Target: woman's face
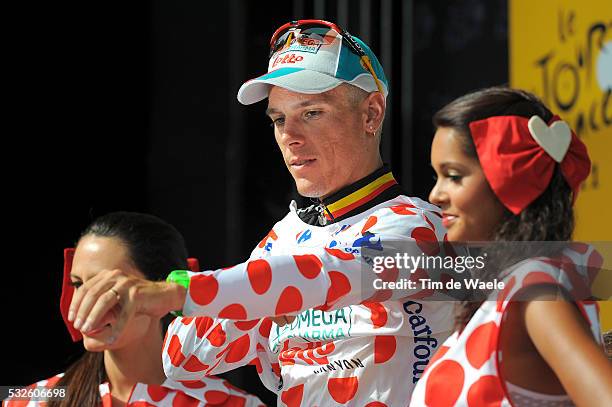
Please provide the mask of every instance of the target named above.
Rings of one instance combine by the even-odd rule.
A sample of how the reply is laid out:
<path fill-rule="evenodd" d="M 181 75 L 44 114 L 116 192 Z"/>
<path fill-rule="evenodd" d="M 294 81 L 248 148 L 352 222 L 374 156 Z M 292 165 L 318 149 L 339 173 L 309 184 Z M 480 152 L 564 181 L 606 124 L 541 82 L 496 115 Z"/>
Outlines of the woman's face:
<path fill-rule="evenodd" d="M 453 128 L 441 127 L 436 131 L 432 145 L 431 156 L 431 163 L 437 175 L 437 181 L 429 196 L 430 202 L 441 207 L 443 214 L 443 224 L 448 230 L 448 240 L 453 241 L 485 241 L 490 239 L 496 227 L 501 220 L 504 213 L 504 207 L 495 196 L 488 183 L 477 159 L 471 157 L 464 152 L 460 140 L 460 136 Z"/>
<path fill-rule="evenodd" d="M 85 235 L 79 242 L 76 248 L 71 273 L 71 280 L 76 289 L 103 270 L 120 269 L 128 273 L 142 278 L 146 278 L 135 266 L 129 256 L 127 248 L 119 238 L 100 237 L 93 235 Z M 106 342 L 111 335 L 112 327 L 116 322 L 119 308 L 118 304 L 103 317 L 100 324 L 82 335 L 84 346 L 88 351 L 101 351 L 109 349 L 118 349 L 133 343 L 138 343 L 140 339 L 146 336 L 153 323 L 159 323 L 148 316 L 140 315 L 135 317 L 133 321 L 126 327 L 125 334 L 122 339 L 110 345 Z"/>

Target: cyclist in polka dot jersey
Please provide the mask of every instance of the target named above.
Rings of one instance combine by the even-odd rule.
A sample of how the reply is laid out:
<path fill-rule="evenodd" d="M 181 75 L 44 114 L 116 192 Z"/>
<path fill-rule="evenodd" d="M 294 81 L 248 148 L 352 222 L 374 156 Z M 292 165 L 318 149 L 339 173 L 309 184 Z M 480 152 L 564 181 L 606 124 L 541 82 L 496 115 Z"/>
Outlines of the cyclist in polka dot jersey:
<path fill-rule="evenodd" d="M 448 336 L 452 327 L 451 305 L 441 301 L 422 301 L 435 295 L 429 290 L 376 290 L 372 282 L 378 276 L 362 255 L 364 250 L 382 250 L 397 242 L 414 243 L 414 254 L 439 253 L 446 234 L 437 208 L 421 200 L 405 196 L 388 167 L 383 165 L 379 149 L 388 85 L 379 61 L 365 44 L 333 24 L 322 21 L 300 21 L 283 26 L 272 38 L 269 72 L 242 85 L 237 98 L 246 105 L 268 98 L 267 113 L 273 123 L 274 136 L 300 194 L 315 200 L 315 204 L 301 209 L 292 201 L 288 214 L 269 231 L 245 262 L 229 268 L 198 273 L 171 273 L 171 283 L 153 285 L 127 276 L 100 276 L 100 284 L 112 285 L 122 296 L 135 299 L 123 304 L 121 322 L 115 331 L 118 341 L 122 327 L 139 313 L 152 314 L 181 309 L 184 316 L 169 327 L 162 355 L 166 374 L 175 380 L 192 380 L 252 363 L 256 366 L 264 385 L 278 394 L 278 406 L 406 406 L 414 385 L 439 344 Z M 99 310 L 113 305 L 113 299 L 83 292 L 72 302 L 72 319 L 80 328 L 96 321 Z M 385 278 L 393 280 L 423 277 L 424 270 L 412 275 L 408 269 L 389 269 Z"/>
<path fill-rule="evenodd" d="M 496 266 L 482 271 L 505 281 L 505 289 L 491 294 L 489 300 L 462 305 L 457 330 L 439 349 L 414 390 L 411 406 L 612 406 L 612 368 L 603 351 L 596 301 L 591 301 L 590 287 L 602 264 L 602 257 L 592 246 L 570 241 L 574 225 L 572 206 L 580 187 L 590 170 L 590 161 L 585 147 L 567 125 L 549 111 L 534 95 L 520 90 L 498 87 L 475 92 L 453 101 L 434 116 L 435 132 L 430 159 L 439 179 L 430 194 L 430 201 L 441 206 L 450 241 L 492 241 L 506 249 L 497 255 Z"/>

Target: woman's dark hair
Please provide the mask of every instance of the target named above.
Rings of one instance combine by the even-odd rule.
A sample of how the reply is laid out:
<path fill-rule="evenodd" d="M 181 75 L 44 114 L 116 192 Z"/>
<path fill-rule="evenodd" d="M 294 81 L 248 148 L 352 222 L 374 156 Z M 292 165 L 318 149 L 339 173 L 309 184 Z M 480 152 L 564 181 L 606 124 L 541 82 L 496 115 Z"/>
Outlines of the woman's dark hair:
<path fill-rule="evenodd" d="M 571 189 L 557 166 L 546 190 L 517 216 L 506 209 L 502 219 L 493 233 L 492 240 L 498 242 L 557 241 L 567 241 L 571 239 L 574 226 L 573 197 Z M 504 87 L 491 87 L 465 95 L 451 102 L 436 113 L 433 118 L 434 128 L 449 127 L 455 130 L 464 151 L 469 156 L 479 160 L 469 128 L 471 122 L 501 115 L 514 115 L 529 118 L 535 114 L 547 122 L 553 117 L 553 113 L 534 95 L 526 91 Z M 483 279 L 491 279 L 498 276 L 504 265 L 511 265 L 520 259 L 543 254 L 529 250 L 520 252 L 520 258 L 508 258 L 502 259 L 498 252 L 497 262 L 488 261 L 488 265 L 495 265 L 485 269 Z M 458 327 L 464 327 L 480 306 L 482 302 L 466 302 L 461 303 L 457 318 Z M 540 250 L 534 244 L 534 250 Z"/>
<path fill-rule="evenodd" d="M 163 280 L 171 270 L 187 269 L 187 251 L 183 237 L 172 225 L 152 215 L 132 212 L 114 212 L 102 216 L 93 221 L 82 233 L 81 237 L 92 235 L 99 237 L 118 238 L 127 248 L 129 256 L 138 270 L 144 274 L 147 279 L 157 281 Z M 72 407 L 89 406 L 97 406 L 101 401 L 99 393 L 99 385 L 107 379 L 104 364 L 104 352 L 90 352 L 86 351 L 83 356 L 70 366 L 56 386 L 67 386 L 67 397 L 62 400 L 54 400 L 49 403 L 49 407 L 68 406 Z M 171 320 L 167 317 L 162 320 L 164 331 Z"/>

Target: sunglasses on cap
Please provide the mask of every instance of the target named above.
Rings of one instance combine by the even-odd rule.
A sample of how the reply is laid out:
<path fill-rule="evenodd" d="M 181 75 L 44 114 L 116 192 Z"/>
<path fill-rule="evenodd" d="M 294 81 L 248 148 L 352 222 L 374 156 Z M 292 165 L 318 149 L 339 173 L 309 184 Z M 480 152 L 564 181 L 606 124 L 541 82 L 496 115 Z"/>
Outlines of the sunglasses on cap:
<path fill-rule="evenodd" d="M 360 58 L 364 66 L 374 79 L 379 92 L 384 94 L 382 85 L 373 68 L 370 59 L 356 40 L 345 30 L 333 23 L 322 20 L 295 20 L 285 24 L 277 29 L 271 37 L 269 59 L 276 53 L 292 45 L 294 41 L 303 46 L 309 46 L 332 43 L 337 36 L 328 36 L 330 30 L 342 37 L 350 50 Z"/>

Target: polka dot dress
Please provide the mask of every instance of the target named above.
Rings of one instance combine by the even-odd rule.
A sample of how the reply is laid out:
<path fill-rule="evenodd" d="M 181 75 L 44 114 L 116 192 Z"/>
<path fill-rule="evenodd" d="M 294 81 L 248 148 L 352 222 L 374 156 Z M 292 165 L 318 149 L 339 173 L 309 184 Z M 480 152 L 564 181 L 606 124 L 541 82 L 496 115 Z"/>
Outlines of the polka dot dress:
<path fill-rule="evenodd" d="M 485 301 L 461 332 L 455 332 L 439 349 L 415 389 L 410 406 L 438 407 L 449 406 L 520 406 L 533 405 L 534 396 L 540 405 L 549 405 L 552 398 L 548 395 L 531 392 L 527 403 L 525 391 L 520 392 L 516 400 L 511 400 L 506 384 L 500 378 L 500 374 L 503 356 L 499 348 L 500 330 L 502 329 L 508 306 L 514 298 L 526 288 L 538 284 L 548 284 L 561 285 L 576 298 L 585 298 L 585 293 L 594 277 L 593 273 L 600 269 L 602 262 L 601 256 L 590 247 L 576 244 L 565 250 L 559 259 L 540 258 L 527 260 L 519 264 L 505 280 L 505 289 L 497 295 L 496 300 Z M 588 322 L 597 341 L 601 344 L 597 304 L 589 301 L 577 301 L 577 305 Z M 567 399 L 555 401 L 555 406 L 567 406 Z"/>

